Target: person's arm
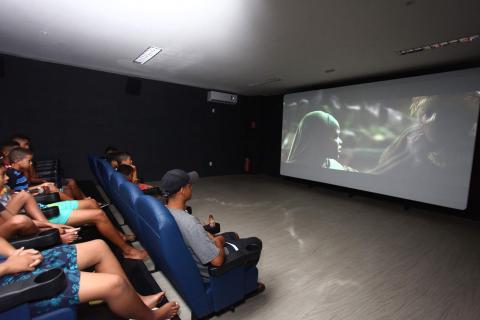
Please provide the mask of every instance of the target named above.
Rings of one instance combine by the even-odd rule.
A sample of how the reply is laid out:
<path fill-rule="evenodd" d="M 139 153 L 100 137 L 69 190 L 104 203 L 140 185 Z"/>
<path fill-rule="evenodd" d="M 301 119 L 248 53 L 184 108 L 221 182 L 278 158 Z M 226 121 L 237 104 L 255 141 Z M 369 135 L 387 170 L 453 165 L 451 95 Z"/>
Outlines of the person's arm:
<path fill-rule="evenodd" d="M 30 184 L 39 184 L 47 182 L 47 180 L 43 179 L 38 177 L 35 167 L 33 165 L 29 167 L 29 168 L 25 174 L 24 174 L 27 178 L 29 180 Z"/>
<path fill-rule="evenodd" d="M 225 259 L 224 245 L 225 241 L 223 237 L 224 236 L 216 236 L 218 237 L 213 237 L 214 243 L 215 241 L 215 246 L 219 249 L 219 253 L 210 263 L 212 266 L 217 267 L 221 266 L 224 263 Z"/>
<path fill-rule="evenodd" d="M 186 242 L 187 246 L 189 246 L 203 265 L 210 264 L 217 267 L 223 264 L 225 258 L 225 254 L 223 246 L 224 242 L 223 237 L 213 237 L 205 231 L 199 219 L 189 215 L 188 216 L 181 225 L 182 234 Z"/>
<path fill-rule="evenodd" d="M 37 251 L 31 249 L 25 250 L 22 248 L 13 251 L 8 257 L 6 261 L 0 264 L 0 276 L 22 272 L 28 271 L 32 271 L 42 262 L 43 258 L 41 254 Z"/>
<path fill-rule="evenodd" d="M 137 184 L 138 183 L 138 179 L 137 170 L 136 166 L 132 164 L 133 165 L 129 165 L 133 168 L 133 177 L 132 179 L 134 184 Z"/>

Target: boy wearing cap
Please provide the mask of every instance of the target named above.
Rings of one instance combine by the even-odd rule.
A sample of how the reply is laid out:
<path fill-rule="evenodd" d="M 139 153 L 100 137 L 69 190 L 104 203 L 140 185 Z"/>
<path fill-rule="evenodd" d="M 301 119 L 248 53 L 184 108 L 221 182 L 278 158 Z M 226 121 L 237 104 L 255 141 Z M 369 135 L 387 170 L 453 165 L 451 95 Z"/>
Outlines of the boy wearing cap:
<path fill-rule="evenodd" d="M 160 181 L 160 187 L 164 195 L 167 199 L 167 206 L 175 220 L 179 228 L 186 245 L 199 269 L 202 277 L 205 282 L 209 281 L 208 264 L 217 267 L 221 266 L 229 256 L 240 255 L 248 255 L 247 260 L 247 264 L 256 265 L 260 257 L 262 247 L 262 243 L 260 239 L 253 237 L 251 238 L 239 239 L 237 234 L 233 232 L 224 233 L 220 235 L 214 236 L 207 232 L 198 218 L 193 216 L 186 211 L 186 202 L 191 199 L 192 193 L 192 183 L 199 178 L 198 173 L 194 171 L 188 173 L 179 169 L 174 169 L 167 172 Z M 260 282 L 257 291 L 263 291 L 265 287 Z"/>

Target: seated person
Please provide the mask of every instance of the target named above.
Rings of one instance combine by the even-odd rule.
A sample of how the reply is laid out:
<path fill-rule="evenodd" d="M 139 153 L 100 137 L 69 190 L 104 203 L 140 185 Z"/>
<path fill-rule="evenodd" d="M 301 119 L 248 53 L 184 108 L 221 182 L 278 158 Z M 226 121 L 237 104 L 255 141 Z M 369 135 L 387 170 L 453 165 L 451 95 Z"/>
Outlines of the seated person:
<path fill-rule="evenodd" d="M 119 165 L 116 157 L 119 152 L 110 152 L 110 153 L 105 156 L 107 157 L 105 157 L 108 163 L 116 170 L 117 170 Z"/>
<path fill-rule="evenodd" d="M 8 187 L 3 184 L 9 180 L 5 173 L 5 168 L 0 167 L 0 236 L 9 239 L 15 235 L 20 235 L 27 236 L 34 235 L 43 230 L 52 228 L 56 228 L 60 231 L 61 237 L 63 243 L 69 243 L 77 239 L 78 229 L 63 225 L 55 224 L 48 221 L 32 196 L 28 193 L 24 191 L 18 193 L 11 196 L 8 191 Z M 19 213 L 22 209 L 29 217 Z"/>
<path fill-rule="evenodd" d="M 71 178 L 62 178 L 62 190 L 65 196 L 63 196 L 62 200 L 72 199 L 81 200 L 86 198 L 85 194 L 82 191 L 78 186 L 75 180 Z M 34 166 L 30 166 L 24 173 L 24 174 L 28 179 L 31 184 L 43 184 L 47 180 L 39 178 L 36 171 Z M 12 141 L 17 142 L 21 148 L 28 149 L 30 150 L 30 139 L 26 136 L 17 134 L 11 137 Z"/>
<path fill-rule="evenodd" d="M 90 223 L 94 224 L 102 235 L 114 244 L 120 248 L 125 258 L 138 259 L 146 259 L 147 253 L 143 250 L 136 249 L 126 242 L 132 237 L 123 234 L 115 228 L 103 210 L 101 210 L 93 199 L 85 199 L 83 200 L 75 200 L 63 201 L 49 204 L 48 207 L 55 206 L 59 208 L 60 214 L 48 220 L 55 224 L 67 225 L 76 227 Z M 25 162 L 29 159 L 21 158 L 18 162 L 16 150 L 22 151 L 27 149 L 16 148 L 9 155 L 11 161 L 14 165 L 7 170 L 7 174 L 2 184 L 8 184 L 13 191 L 19 184 L 10 184 L 8 171 L 18 167 L 17 164 Z M 18 192 L 23 197 L 31 199 L 30 201 L 36 203 L 31 194 L 25 191 L 25 186 L 28 191 L 28 183 L 23 182 L 20 184 L 22 188 L 17 188 Z M 16 170 L 15 175 L 16 182 L 23 181 L 22 176 L 20 171 Z M 8 197 L 14 197 L 14 194 L 8 194 L 4 196 L 9 200 Z M 38 217 L 31 217 L 35 220 L 41 219 Z M 5 170 L 2 166 L 1 170 Z"/>
<path fill-rule="evenodd" d="M 124 164 L 122 164 L 118 166 L 117 171 L 121 173 L 126 176 L 128 181 L 137 185 L 142 191 L 148 189 L 154 188 L 154 186 L 142 183 L 140 183 L 134 179 L 134 168 L 130 165 Z"/>
<path fill-rule="evenodd" d="M 239 239 L 237 234 L 233 232 L 225 233 L 215 236 L 212 235 L 205 230 L 199 219 L 186 212 L 186 202 L 191 199 L 192 193 L 192 183 L 198 178 L 198 174 L 194 172 L 187 173 L 179 169 L 175 169 L 167 172 L 162 178 L 160 184 L 164 196 L 168 198 L 167 208 L 169 209 L 179 228 L 186 245 L 199 269 L 202 277 L 205 282 L 209 282 L 208 264 L 217 267 L 221 266 L 229 256 L 248 254 L 248 263 L 252 265 L 256 265 L 260 257 L 262 246 L 262 241 L 256 237 Z M 263 284 L 259 283 L 257 290 L 262 292 L 265 287 Z M 256 249 L 247 254 L 247 248 L 253 247 Z"/>
<path fill-rule="evenodd" d="M 17 142 L 13 141 L 7 141 L 9 142 L 2 143 L 0 153 L 1 158 L 2 162 L 2 165 L 6 167 L 9 167 L 10 163 L 8 157 L 9 154 L 11 150 L 20 146 Z"/>
<path fill-rule="evenodd" d="M 114 154 L 115 160 L 117 164 L 117 170 L 120 165 L 128 165 L 132 167 L 133 169 L 133 178 L 132 176 L 133 183 L 138 183 L 138 180 L 137 169 L 133 162 L 132 156 L 127 152 L 118 152 Z"/>
<path fill-rule="evenodd" d="M 19 148 L 15 148 L 10 151 L 8 157 L 11 165 L 7 168 L 7 174 L 9 178 L 8 184 L 11 190 L 15 192 L 21 191 L 23 190 L 28 191 L 35 195 L 45 192 L 59 192 L 62 200 L 64 200 L 60 191 L 52 182 L 45 182 L 39 185 L 34 186 L 30 186 L 29 180 L 24 176 L 24 172 L 27 172 L 32 166 L 33 153 L 29 149 Z M 86 198 L 87 199 L 77 200 L 69 202 L 65 202 L 78 207 L 81 209 L 95 209 L 100 207 L 94 199 Z"/>
<path fill-rule="evenodd" d="M 115 314 L 123 318 L 148 319 L 170 319 L 177 314 L 179 308 L 177 302 L 170 302 L 155 310 L 151 309 L 155 307 L 164 296 L 163 292 L 148 296 L 143 296 L 137 293 L 129 281 L 122 268 L 106 244 L 101 240 L 95 240 L 75 245 L 61 245 L 42 252 L 31 249 L 15 249 L 1 237 L 0 240 L 0 286 L 28 279 L 53 268 L 62 268 L 67 278 L 67 287 L 63 292 L 52 298 L 28 303 L 31 315 L 35 316 L 61 308 L 68 307 L 93 300 L 104 300 Z M 86 272 L 80 271 L 92 267 L 96 272 Z"/>
<path fill-rule="evenodd" d="M 110 154 L 119 152 L 119 149 L 114 146 L 110 146 L 106 147 L 106 148 L 104 152 L 104 156 L 106 160 Z"/>

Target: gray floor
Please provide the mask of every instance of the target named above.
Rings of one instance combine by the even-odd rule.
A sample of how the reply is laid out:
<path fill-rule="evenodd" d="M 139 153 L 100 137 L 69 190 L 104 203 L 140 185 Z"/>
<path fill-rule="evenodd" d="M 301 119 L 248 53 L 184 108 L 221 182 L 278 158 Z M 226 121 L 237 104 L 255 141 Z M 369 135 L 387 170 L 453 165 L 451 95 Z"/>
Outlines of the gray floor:
<path fill-rule="evenodd" d="M 195 214 L 204 221 L 211 212 L 222 225 L 222 231 L 235 230 L 242 236 L 258 235 L 263 241 L 264 249 L 259 267 L 261 280 L 267 287 L 266 291 L 237 308 L 235 313 L 226 313 L 219 319 L 334 319 L 446 319 L 465 320 L 480 319 L 480 225 L 475 222 L 415 209 L 404 211 L 401 205 L 362 197 L 349 198 L 344 193 L 317 188 L 310 189 L 300 184 L 263 176 L 227 176 L 201 179 L 194 187 L 194 197 L 191 202 Z"/>

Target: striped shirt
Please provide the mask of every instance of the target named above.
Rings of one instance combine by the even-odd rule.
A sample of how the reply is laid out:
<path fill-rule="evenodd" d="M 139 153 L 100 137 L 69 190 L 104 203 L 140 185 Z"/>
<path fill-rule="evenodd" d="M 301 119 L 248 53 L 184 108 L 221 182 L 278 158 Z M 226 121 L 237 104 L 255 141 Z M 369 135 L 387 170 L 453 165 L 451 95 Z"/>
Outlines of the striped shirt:
<path fill-rule="evenodd" d="M 24 190 L 28 190 L 29 185 L 28 182 L 27 178 L 24 176 L 22 172 L 13 168 L 8 168 L 6 172 L 9 178 L 8 183 L 7 183 L 11 190 L 15 192 L 21 191 Z"/>

